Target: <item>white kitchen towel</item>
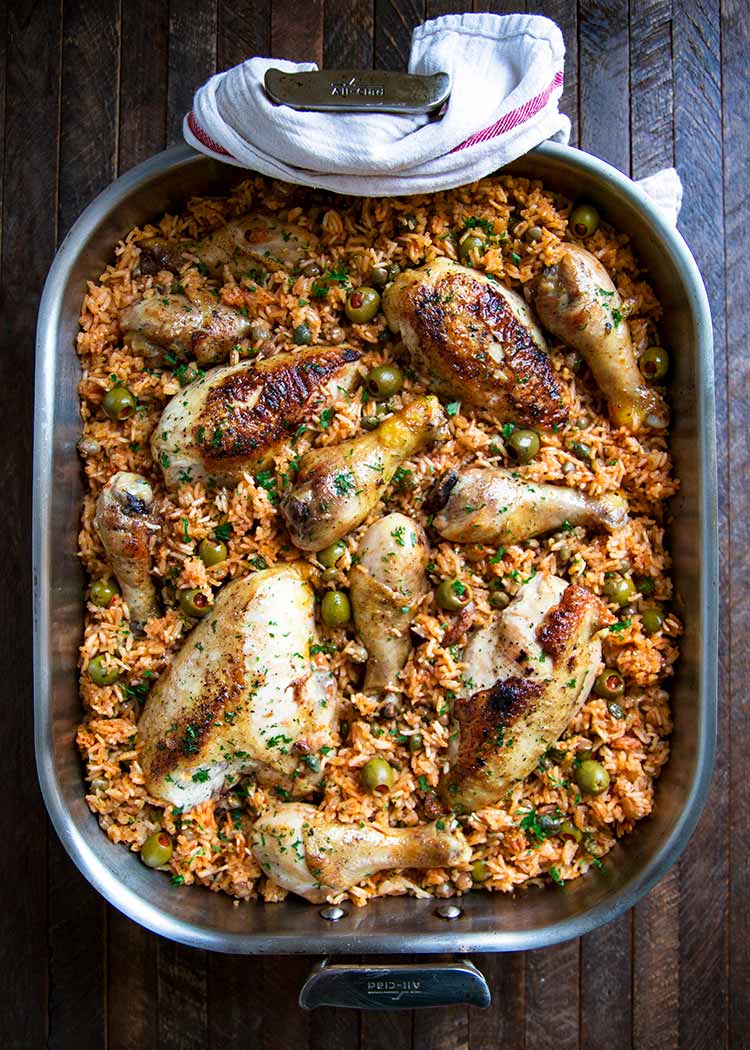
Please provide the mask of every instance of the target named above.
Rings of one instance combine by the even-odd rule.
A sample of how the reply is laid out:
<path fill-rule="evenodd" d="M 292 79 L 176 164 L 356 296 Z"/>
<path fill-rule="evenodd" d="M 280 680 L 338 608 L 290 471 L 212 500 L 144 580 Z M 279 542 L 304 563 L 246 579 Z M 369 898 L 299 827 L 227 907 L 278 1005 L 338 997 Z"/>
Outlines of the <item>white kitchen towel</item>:
<path fill-rule="evenodd" d="M 438 116 L 300 111 L 273 103 L 265 92 L 264 77 L 268 67 L 293 72 L 318 69 L 316 64 L 255 57 L 211 78 L 195 95 L 192 110 L 183 121 L 184 138 L 193 147 L 220 160 L 286 181 L 364 196 L 389 196 L 439 191 L 470 183 L 502 167 L 547 139 L 568 143 L 571 122 L 558 108 L 563 85 L 564 42 L 558 26 L 546 17 L 522 15 L 450 14 L 427 22 L 414 29 L 408 69 L 411 73 L 447 72 L 451 79 L 451 98 Z"/>

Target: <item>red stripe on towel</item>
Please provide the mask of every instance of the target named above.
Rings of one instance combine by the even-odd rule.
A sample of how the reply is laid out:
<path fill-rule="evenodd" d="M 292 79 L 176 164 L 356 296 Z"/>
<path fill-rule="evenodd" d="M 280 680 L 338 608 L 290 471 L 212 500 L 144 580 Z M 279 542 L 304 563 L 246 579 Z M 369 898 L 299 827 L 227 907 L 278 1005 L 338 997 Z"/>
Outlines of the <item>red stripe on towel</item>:
<path fill-rule="evenodd" d="M 541 93 L 517 108 L 502 116 L 498 121 L 474 134 L 455 147 L 451 152 L 456 152 L 463 149 L 488 140 L 511 130 L 538 113 L 548 102 L 553 92 L 563 84 L 563 72 L 558 70 L 549 86 Z"/>
<path fill-rule="evenodd" d="M 188 116 L 188 125 L 191 131 L 200 142 L 215 153 L 226 156 L 231 156 L 231 154 L 212 139 L 203 129 L 198 123 L 192 110 Z"/>

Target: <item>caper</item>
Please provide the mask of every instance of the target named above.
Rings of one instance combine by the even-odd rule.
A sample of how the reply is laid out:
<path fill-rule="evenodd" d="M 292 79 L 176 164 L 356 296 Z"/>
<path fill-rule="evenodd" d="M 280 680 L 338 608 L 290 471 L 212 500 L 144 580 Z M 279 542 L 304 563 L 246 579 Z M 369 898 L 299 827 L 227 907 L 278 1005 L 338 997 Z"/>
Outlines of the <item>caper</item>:
<path fill-rule="evenodd" d="M 400 392 L 403 387 L 404 376 L 401 370 L 398 366 L 391 364 L 383 364 L 372 369 L 368 374 L 365 381 L 368 392 L 377 400 L 381 402 Z"/>
<path fill-rule="evenodd" d="M 212 609 L 213 603 L 211 599 L 198 588 L 183 588 L 178 591 L 178 600 L 181 611 L 185 616 L 193 618 L 202 618 Z"/>
<path fill-rule="evenodd" d="M 293 340 L 296 345 L 310 345 L 314 339 L 310 328 L 307 324 L 303 323 L 295 327 L 293 334 Z"/>
<path fill-rule="evenodd" d="M 443 580 L 437 588 L 435 594 L 436 601 L 439 607 L 447 611 L 457 611 L 465 607 L 471 599 L 470 589 L 458 579 Z"/>
<path fill-rule="evenodd" d="M 301 272 L 304 276 L 313 277 L 319 276 L 321 273 L 321 267 L 314 261 L 310 261 L 302 265 Z"/>
<path fill-rule="evenodd" d="M 303 756 L 302 760 L 312 772 L 319 772 L 321 768 L 321 762 L 317 755 L 308 754 Z"/>
<path fill-rule="evenodd" d="M 370 322 L 375 316 L 380 308 L 380 295 L 376 289 L 364 286 L 350 292 L 345 303 L 345 313 L 349 320 L 358 324 Z"/>
<path fill-rule="evenodd" d="M 469 234 L 460 241 L 458 250 L 459 256 L 464 263 L 470 263 L 475 259 L 484 254 L 485 248 L 485 242 L 483 238 L 476 234 Z"/>
<path fill-rule="evenodd" d="M 114 421 L 121 421 L 131 416 L 136 408 L 137 402 L 135 397 L 128 388 L 121 384 L 116 384 L 105 394 L 102 407 L 107 416 Z"/>
<path fill-rule="evenodd" d="M 336 567 L 331 567 L 324 570 L 321 574 L 321 580 L 325 583 L 330 583 L 336 581 L 338 578 L 338 571 Z"/>
<path fill-rule="evenodd" d="M 543 231 L 541 227 L 537 226 L 532 226 L 527 229 L 525 236 L 528 243 L 537 243 L 541 241 L 543 237 Z"/>
<path fill-rule="evenodd" d="M 388 792 L 394 783 L 394 771 L 391 765 L 384 759 L 380 757 L 371 758 L 362 768 L 361 775 L 363 786 L 370 792 L 384 794 Z"/>
<path fill-rule="evenodd" d="M 540 830 L 546 835 L 555 835 L 560 831 L 563 821 L 561 817 L 550 814 L 539 814 L 535 820 Z"/>
<path fill-rule="evenodd" d="M 575 772 L 575 779 L 580 789 L 587 794 L 597 795 L 603 793 L 609 786 L 610 778 L 606 769 L 598 761 L 588 759 L 580 764 Z"/>
<path fill-rule="evenodd" d="M 613 699 L 623 694 L 624 690 L 624 680 L 617 670 L 607 669 L 597 677 L 594 683 L 593 690 L 596 696 L 606 699 Z"/>
<path fill-rule="evenodd" d="M 375 415 L 362 416 L 362 426 L 365 430 L 370 431 L 376 430 L 382 421 Z"/>
<path fill-rule="evenodd" d="M 388 268 L 388 281 L 390 282 L 394 280 L 399 275 L 401 271 L 401 267 L 397 264 L 393 263 Z"/>
<path fill-rule="evenodd" d="M 346 551 L 346 546 L 340 539 L 327 547 L 317 552 L 316 556 L 318 561 L 327 568 L 334 567 Z"/>
<path fill-rule="evenodd" d="M 343 343 L 346 339 L 346 333 L 342 327 L 336 325 L 331 328 L 328 334 L 328 339 L 330 343 L 335 344 Z"/>
<path fill-rule="evenodd" d="M 638 592 L 647 597 L 652 596 L 655 592 L 655 583 L 652 577 L 645 576 L 643 577 L 637 577 L 635 581 Z"/>
<path fill-rule="evenodd" d="M 410 752 L 413 753 L 420 751 L 423 747 L 423 740 L 422 735 L 418 733 L 415 733 L 410 736 L 408 746 Z"/>
<path fill-rule="evenodd" d="M 198 550 L 199 556 L 203 562 L 208 567 L 212 567 L 226 560 L 228 553 L 227 547 L 223 541 L 206 538 L 200 542 Z"/>
<path fill-rule="evenodd" d="M 609 714 L 614 718 L 618 720 L 623 720 L 625 717 L 625 713 L 621 705 L 614 700 L 611 699 L 607 701 L 607 706 Z"/>
<path fill-rule="evenodd" d="M 471 877 L 474 882 L 479 883 L 486 881 L 490 876 L 489 868 L 485 861 L 482 860 L 478 860 L 473 863 L 471 870 Z"/>
<path fill-rule="evenodd" d="M 578 827 L 569 820 L 564 820 L 560 828 L 560 834 L 572 836 L 576 842 L 580 842 L 582 838 L 582 832 Z"/>
<path fill-rule="evenodd" d="M 662 611 L 656 607 L 647 607 L 640 610 L 642 628 L 649 635 L 655 634 L 662 630 L 664 621 L 664 616 Z"/>
<path fill-rule="evenodd" d="M 173 847 L 171 837 L 165 832 L 161 830 L 150 835 L 143 844 L 140 851 L 141 859 L 145 865 L 151 868 L 157 868 L 167 864 L 173 853 Z"/>
<path fill-rule="evenodd" d="M 339 725 L 339 731 L 340 737 L 342 741 L 347 739 L 349 735 L 350 729 L 350 723 L 346 720 L 342 720 Z"/>
<path fill-rule="evenodd" d="M 349 623 L 351 616 L 351 605 L 349 597 L 345 592 L 333 590 L 326 593 L 321 601 L 321 619 L 326 626 L 332 627 L 341 626 Z"/>
<path fill-rule="evenodd" d="M 103 578 L 93 582 L 90 589 L 89 598 L 94 605 L 105 608 L 109 606 L 113 598 L 120 593 L 119 587 L 113 578 Z"/>
<path fill-rule="evenodd" d="M 489 603 L 493 608 L 503 610 L 510 604 L 511 598 L 505 591 L 498 589 L 499 590 L 492 591 L 489 596 Z"/>
<path fill-rule="evenodd" d="M 611 601 L 621 606 L 626 605 L 633 600 L 636 594 L 636 589 L 631 579 L 622 576 L 618 574 L 613 574 L 605 578 L 602 589 L 604 594 Z"/>
<path fill-rule="evenodd" d="M 546 754 L 553 762 L 558 764 L 566 758 L 567 751 L 552 747 L 547 750 Z"/>
<path fill-rule="evenodd" d="M 643 375 L 648 379 L 654 381 L 661 381 L 666 375 L 669 368 L 669 356 L 667 351 L 662 347 L 656 345 L 645 350 L 641 355 L 639 359 L 639 367 Z"/>
<path fill-rule="evenodd" d="M 90 680 L 97 686 L 106 686 L 114 684 L 120 676 L 120 670 L 106 654 L 100 654 L 90 659 L 87 669 L 87 673 Z"/>
<path fill-rule="evenodd" d="M 591 236 L 599 226 L 600 218 L 598 211 L 593 205 L 587 204 L 580 204 L 571 212 L 569 220 L 569 227 L 577 237 L 584 238 Z"/>
<path fill-rule="evenodd" d="M 381 264 L 373 267 L 369 275 L 370 284 L 376 288 L 383 288 L 389 279 L 389 271 L 386 265 Z"/>
<path fill-rule="evenodd" d="M 528 429 L 514 429 L 507 441 L 509 447 L 517 459 L 521 463 L 527 463 L 534 459 L 539 452 L 540 448 L 540 440 L 536 431 Z"/>
<path fill-rule="evenodd" d="M 592 462 L 593 456 L 592 450 L 588 444 L 584 442 L 575 442 L 571 444 L 570 448 L 574 455 L 581 460 L 589 464 Z"/>

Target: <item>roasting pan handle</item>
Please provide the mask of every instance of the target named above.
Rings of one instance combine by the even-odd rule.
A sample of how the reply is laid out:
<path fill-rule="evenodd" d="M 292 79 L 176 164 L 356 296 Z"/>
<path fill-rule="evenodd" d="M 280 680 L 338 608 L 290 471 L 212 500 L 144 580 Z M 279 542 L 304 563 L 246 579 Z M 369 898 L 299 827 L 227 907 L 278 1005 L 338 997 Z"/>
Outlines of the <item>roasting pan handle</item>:
<path fill-rule="evenodd" d="M 325 958 L 314 967 L 301 990 L 299 1000 L 301 1007 L 310 1010 L 323 1006 L 368 1010 L 395 1010 L 457 1005 L 471 1005 L 485 1008 L 490 1005 L 491 996 L 485 977 L 469 960 L 461 958 L 448 962 L 428 962 L 413 964 L 368 964 L 332 963 Z"/>
<path fill-rule="evenodd" d="M 439 111 L 449 97 L 451 88 L 450 76 L 442 72 L 424 75 L 385 71 L 321 70 L 289 73 L 273 68 L 266 70 L 264 82 L 266 92 L 272 101 L 299 110 L 333 111 L 388 112 L 406 114 L 431 113 Z"/>

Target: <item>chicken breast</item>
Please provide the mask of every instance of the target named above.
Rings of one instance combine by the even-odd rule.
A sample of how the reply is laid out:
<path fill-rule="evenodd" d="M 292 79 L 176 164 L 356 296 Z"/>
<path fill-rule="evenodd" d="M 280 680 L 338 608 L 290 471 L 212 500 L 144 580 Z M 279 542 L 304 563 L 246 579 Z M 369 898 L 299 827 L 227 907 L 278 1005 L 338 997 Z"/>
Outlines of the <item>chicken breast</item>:
<path fill-rule="evenodd" d="M 321 550 L 361 524 L 376 504 L 402 462 L 440 436 L 445 428 L 446 418 L 436 397 L 419 397 L 388 418 L 374 432 L 331 446 L 311 450 L 302 458 L 296 482 L 283 498 L 280 506 L 294 543 L 303 550 Z"/>
<path fill-rule="evenodd" d="M 439 868 L 468 863 L 472 852 L 457 824 L 446 819 L 422 826 L 384 830 L 372 824 L 346 824 L 335 822 L 321 814 L 314 806 L 302 803 L 292 803 L 279 806 L 262 816 L 254 825 L 252 835 L 253 853 L 264 872 L 280 886 L 316 904 L 342 892 L 381 870 L 412 868 Z"/>
<path fill-rule="evenodd" d="M 498 420 L 550 427 L 567 419 L 567 411 L 547 354 L 545 341 L 522 297 L 480 272 L 441 258 L 420 268 L 407 270 L 386 287 L 383 297 L 383 309 L 390 328 L 400 334 L 418 372 L 425 377 L 431 389 L 442 396 L 461 399 L 465 403 L 481 407 Z"/>
<path fill-rule="evenodd" d="M 225 265 L 236 278 L 259 268 L 271 271 L 296 269 L 304 260 L 314 257 L 319 247 L 318 239 L 311 231 L 301 226 L 280 221 L 271 214 L 253 213 L 227 223 L 199 240 L 170 241 L 162 237 L 155 237 L 143 242 L 141 249 L 141 270 L 146 273 L 156 273 L 162 270 L 178 271 L 191 256 L 214 277 L 221 277 Z"/>
<path fill-rule="evenodd" d="M 408 658 L 411 648 L 409 627 L 419 607 L 420 600 L 428 590 L 426 567 L 429 555 L 429 546 L 423 529 L 418 523 L 400 513 L 391 513 L 371 525 L 363 535 L 357 551 L 357 559 L 350 572 L 350 593 L 356 629 L 368 653 L 363 692 L 397 694 L 402 690 L 398 677 Z"/>
<path fill-rule="evenodd" d="M 557 264 L 544 270 L 530 287 L 531 298 L 542 323 L 549 331 L 581 353 L 608 402 L 610 418 L 615 425 L 637 432 L 643 424 L 658 428 L 667 427 L 669 419 L 668 410 L 660 394 L 645 383 L 637 364 L 627 320 L 622 316 L 622 301 L 605 268 L 595 256 L 580 246 L 570 244 Z"/>
<path fill-rule="evenodd" d="M 111 477 L 100 492 L 96 505 L 94 525 L 101 540 L 108 560 L 117 579 L 130 615 L 131 625 L 141 627 L 147 620 L 160 616 L 155 586 L 151 577 L 152 562 L 151 543 L 160 526 L 153 512 L 153 490 L 144 476 L 127 472 L 118 472 Z"/>
<path fill-rule="evenodd" d="M 495 803 L 534 769 L 543 753 L 558 739 L 589 694 L 602 658 L 598 630 L 614 620 L 602 600 L 586 589 L 548 574 L 538 574 L 525 584 L 514 601 L 471 638 L 462 658 L 470 674 L 453 710 L 458 730 L 449 747 L 450 770 L 438 788 L 443 801 L 456 812 L 470 812 Z"/>
<path fill-rule="evenodd" d="M 149 793 L 165 801 L 189 809 L 216 796 L 242 773 L 253 773 L 263 786 L 274 786 L 296 797 L 309 793 L 322 779 L 337 719 L 337 702 L 333 675 L 312 664 L 308 649 L 316 640 L 313 592 L 292 565 L 281 565 L 232 582 L 222 588 L 212 612 L 195 627 L 174 660 L 152 688 L 138 726 L 137 743 Z"/>
<path fill-rule="evenodd" d="M 206 367 L 224 361 L 239 340 L 249 335 L 252 321 L 234 309 L 225 305 L 209 294 L 190 300 L 183 294 L 157 294 L 133 303 L 121 312 L 120 323 L 124 344 L 143 356 L 152 366 L 164 365 L 168 354 L 178 359 L 194 358 L 200 367 Z"/>
<path fill-rule="evenodd" d="M 345 346 L 316 346 L 280 354 L 264 360 L 214 368 L 177 394 L 168 402 L 151 438 L 152 455 L 162 467 L 167 487 L 171 489 L 186 480 L 213 480 L 215 484 L 231 486 L 237 483 L 245 472 L 255 473 L 271 465 L 282 444 L 296 431 L 303 418 L 337 396 L 337 389 L 350 390 L 357 377 L 358 352 Z"/>
<path fill-rule="evenodd" d="M 474 467 L 459 472 L 449 471 L 439 479 L 425 502 L 425 510 L 436 513 L 433 524 L 442 537 L 453 542 L 512 544 L 569 525 L 589 525 L 614 531 L 624 526 L 628 519 L 627 501 L 617 493 L 595 498 L 573 488 L 525 481 L 516 472 L 500 468 Z"/>

